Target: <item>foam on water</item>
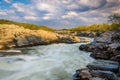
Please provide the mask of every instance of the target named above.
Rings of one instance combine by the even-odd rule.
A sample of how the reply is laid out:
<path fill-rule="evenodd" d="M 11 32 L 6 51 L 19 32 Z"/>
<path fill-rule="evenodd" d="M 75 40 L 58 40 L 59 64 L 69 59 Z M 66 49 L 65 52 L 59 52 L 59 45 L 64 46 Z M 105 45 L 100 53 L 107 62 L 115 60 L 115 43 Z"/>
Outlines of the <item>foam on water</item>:
<path fill-rule="evenodd" d="M 1 57 L 0 60 L 0 80 L 72 80 L 72 76 L 76 69 L 84 68 L 89 62 L 93 61 L 93 59 L 89 57 L 89 53 L 88 53 L 81 51 L 78 49 L 81 44 L 82 43 L 78 43 L 76 44 L 55 44 L 44 46 L 31 47 L 29 48 L 24 49 L 24 52 L 28 54 L 24 55 L 14 56 Z"/>

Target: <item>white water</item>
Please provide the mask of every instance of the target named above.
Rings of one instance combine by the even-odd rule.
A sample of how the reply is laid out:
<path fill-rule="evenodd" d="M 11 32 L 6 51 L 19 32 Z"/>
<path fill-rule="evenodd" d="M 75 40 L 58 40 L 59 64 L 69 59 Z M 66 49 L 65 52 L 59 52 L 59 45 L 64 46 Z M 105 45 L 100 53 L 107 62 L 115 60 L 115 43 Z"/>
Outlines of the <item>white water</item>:
<path fill-rule="evenodd" d="M 24 55 L 14 56 L 0 57 L 0 80 L 72 80 L 72 76 L 76 69 L 84 68 L 87 64 L 93 60 L 93 59 L 88 56 L 91 54 L 81 51 L 78 49 L 81 44 L 82 43 L 78 43 L 76 44 L 55 44 L 44 46 L 40 46 L 28 48 L 25 49 L 24 52 L 29 54 Z"/>

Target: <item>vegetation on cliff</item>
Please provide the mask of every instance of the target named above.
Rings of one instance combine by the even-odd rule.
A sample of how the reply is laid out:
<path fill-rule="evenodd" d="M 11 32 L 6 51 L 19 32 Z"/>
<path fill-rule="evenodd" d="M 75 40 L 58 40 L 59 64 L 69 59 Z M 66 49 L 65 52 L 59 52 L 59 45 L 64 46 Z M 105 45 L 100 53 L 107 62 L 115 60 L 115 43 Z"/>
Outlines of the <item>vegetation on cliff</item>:
<path fill-rule="evenodd" d="M 41 26 L 33 24 L 24 23 L 11 21 L 10 20 L 0 19 L 0 24 L 12 24 L 24 27 L 25 28 L 33 30 L 37 30 L 40 29 L 48 31 L 53 31 L 55 30 L 46 26 Z"/>
<path fill-rule="evenodd" d="M 88 31 L 101 32 L 112 30 L 116 29 L 116 28 L 120 27 L 120 24 L 110 24 L 112 25 L 104 24 L 91 24 L 93 25 L 84 26 L 80 26 L 73 28 L 67 30 L 74 31 Z"/>

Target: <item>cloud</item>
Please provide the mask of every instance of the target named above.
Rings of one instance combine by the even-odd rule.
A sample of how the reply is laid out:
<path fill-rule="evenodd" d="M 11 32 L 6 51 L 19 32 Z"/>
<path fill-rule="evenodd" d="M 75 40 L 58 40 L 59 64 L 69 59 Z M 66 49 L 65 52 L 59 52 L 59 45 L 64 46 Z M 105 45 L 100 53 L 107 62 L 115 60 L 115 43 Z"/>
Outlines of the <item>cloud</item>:
<path fill-rule="evenodd" d="M 20 21 L 26 22 L 26 21 L 31 23 L 31 22 L 40 24 L 55 27 L 63 27 L 61 28 L 67 27 L 71 27 L 79 25 L 83 25 L 95 23 L 102 23 L 106 22 L 107 18 L 110 14 L 116 13 L 120 13 L 120 8 L 119 10 L 120 4 L 119 6 L 120 0 L 30 0 L 30 2 L 26 4 L 25 2 L 21 2 L 18 0 L 20 2 L 14 2 L 14 0 L 11 1 L 12 0 L 4 0 L 4 2 L 6 1 L 10 1 L 10 5 L 12 6 L 8 7 L 6 4 L 5 7 L 3 3 L 2 7 L 3 5 L 3 10 L 0 11 L 0 18 L 2 18 Z"/>
<path fill-rule="evenodd" d="M 26 12 L 25 9 L 24 5 L 20 3 L 16 3 L 11 6 L 17 10 L 15 11 L 22 12 Z"/>
<path fill-rule="evenodd" d="M 45 3 L 38 3 L 37 6 L 38 9 L 41 10 L 50 12 L 54 12 L 56 10 L 55 7 L 49 4 Z"/>
<path fill-rule="evenodd" d="M 24 16 L 24 19 L 27 20 L 36 20 L 34 21 L 38 20 L 38 18 L 34 16 Z"/>
<path fill-rule="evenodd" d="M 73 18 L 74 16 L 74 19 L 77 15 L 78 17 L 78 13 L 73 11 L 70 11 L 68 12 L 64 15 L 62 16 L 63 20 L 65 18 Z"/>
<path fill-rule="evenodd" d="M 0 11 L 0 15 L 4 16 L 8 14 L 4 11 Z"/>
<path fill-rule="evenodd" d="M 3 0 L 7 3 L 11 3 L 11 0 Z"/>

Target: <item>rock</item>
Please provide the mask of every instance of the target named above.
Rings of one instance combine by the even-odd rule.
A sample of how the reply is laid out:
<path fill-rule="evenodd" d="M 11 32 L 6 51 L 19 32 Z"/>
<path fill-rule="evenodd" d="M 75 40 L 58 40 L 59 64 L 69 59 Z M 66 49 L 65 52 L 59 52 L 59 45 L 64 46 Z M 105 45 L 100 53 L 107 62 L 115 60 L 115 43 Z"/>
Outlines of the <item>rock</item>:
<path fill-rule="evenodd" d="M 115 42 L 120 42 L 120 32 L 114 32 L 114 34 L 112 36 L 112 41 Z"/>
<path fill-rule="evenodd" d="M 80 45 L 79 49 L 85 51 L 92 52 L 95 47 L 94 45 L 88 44 L 86 45 Z"/>
<path fill-rule="evenodd" d="M 112 41 L 111 37 L 95 37 L 94 40 L 95 43 L 111 43 Z"/>
<path fill-rule="evenodd" d="M 92 32 L 90 32 L 88 36 L 91 37 L 95 37 L 95 34 Z"/>
<path fill-rule="evenodd" d="M 113 32 L 111 31 L 107 31 L 103 33 L 99 36 L 104 37 L 112 37 L 113 36 Z"/>
<path fill-rule="evenodd" d="M 63 43 L 75 43 L 80 42 L 80 38 L 79 38 L 75 36 L 63 35 L 65 36 L 62 35 L 60 36 L 58 36 L 58 42 Z"/>
<path fill-rule="evenodd" d="M 6 47 L 4 45 L 0 45 L 0 50 L 6 49 Z"/>
<path fill-rule="evenodd" d="M 17 48 L 18 47 L 22 47 L 30 45 L 29 44 L 29 43 L 25 37 L 17 36 L 19 37 L 15 37 L 13 40 Z"/>
<path fill-rule="evenodd" d="M 73 76 L 73 80 L 80 80 L 80 76 L 79 75 L 81 71 L 82 70 L 76 70 L 75 74 Z"/>
<path fill-rule="evenodd" d="M 118 80 L 118 77 L 115 75 L 116 74 L 110 71 L 95 70 L 91 70 L 90 72 L 93 77 L 106 78 L 104 79 L 111 80 Z"/>
<path fill-rule="evenodd" d="M 75 78 L 72 80 L 87 80 L 92 77 L 89 71 L 89 69 L 85 68 L 86 69 L 77 70 L 73 77 Z"/>
<path fill-rule="evenodd" d="M 120 68 L 119 66 L 119 71 L 118 75 L 120 78 Z"/>
<path fill-rule="evenodd" d="M 77 32 L 76 36 L 77 34 L 77 36 L 88 37 L 95 37 L 97 35 L 93 32 Z"/>
<path fill-rule="evenodd" d="M 94 57 L 92 58 L 101 59 L 109 59 L 114 56 L 116 52 L 115 53 L 116 50 L 115 49 L 110 47 L 109 44 L 103 43 L 94 43 L 93 47 L 94 45 L 94 49 L 92 49 L 92 54 L 90 56 Z"/>
<path fill-rule="evenodd" d="M 113 57 L 110 59 L 116 61 L 120 63 L 120 55 L 118 55 Z"/>
<path fill-rule="evenodd" d="M 96 43 L 92 42 L 92 43 L 84 45 L 80 45 L 79 49 L 81 50 L 90 51 L 91 52 L 95 50 L 95 49 L 98 50 L 105 50 L 105 52 L 108 48 L 108 45 L 103 43 Z"/>
<path fill-rule="evenodd" d="M 21 50 L 0 50 L 0 54 L 5 55 L 11 55 L 18 54 L 22 54 Z"/>
<path fill-rule="evenodd" d="M 0 57 L 6 56 L 4 54 L 0 53 Z"/>
<path fill-rule="evenodd" d="M 105 78 L 93 77 L 88 80 L 107 80 Z"/>
<path fill-rule="evenodd" d="M 80 38 L 76 37 L 78 36 L 73 36 L 73 41 L 76 42 L 80 42 L 81 41 Z"/>
<path fill-rule="evenodd" d="M 19 36 L 14 38 L 14 42 L 18 48 L 19 47 L 30 46 L 32 46 L 40 44 L 45 44 L 44 40 L 43 42 L 42 39 L 38 36 L 34 35 L 30 35 L 28 36 Z"/>
<path fill-rule="evenodd" d="M 89 73 L 89 69 L 81 69 L 80 74 L 79 75 L 82 80 L 88 79 L 92 77 L 90 71 Z"/>
<path fill-rule="evenodd" d="M 103 51 L 98 49 L 94 49 L 94 51 L 89 55 L 92 57 L 96 59 L 103 59 L 107 60 L 111 58 L 111 53 L 107 52 L 108 51 Z"/>
<path fill-rule="evenodd" d="M 91 70 L 102 70 L 107 71 L 118 72 L 119 68 L 119 63 L 115 61 L 105 60 L 97 60 L 93 61 L 93 62 L 88 64 L 87 67 Z"/>
<path fill-rule="evenodd" d="M 94 41 L 92 43 L 85 45 L 81 45 L 79 48 L 80 50 L 89 51 L 91 52 L 91 55 L 90 56 L 94 57 L 96 59 L 103 59 L 101 60 L 96 60 L 91 63 L 90 62 L 87 66 L 89 72 L 92 77 L 90 78 L 85 79 L 88 80 L 120 80 L 120 64 L 119 66 L 120 62 L 120 27 L 118 31 L 118 29 L 113 31 L 108 31 L 102 34 L 98 35 L 100 37 L 95 37 Z M 79 74 L 80 80 L 85 80 L 83 79 L 82 79 L 80 75 L 81 71 L 80 72 Z M 83 74 L 82 76 L 84 76 Z"/>
<path fill-rule="evenodd" d="M 116 48 L 120 47 L 120 43 L 112 43 L 108 45 L 110 47 L 108 48 L 114 49 L 118 49 Z"/>

